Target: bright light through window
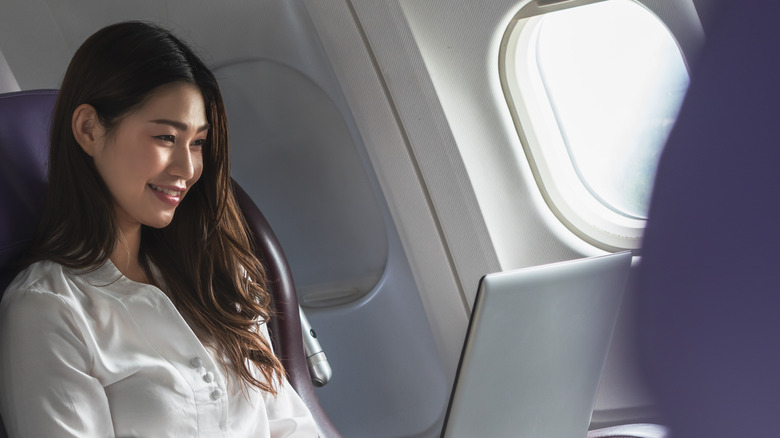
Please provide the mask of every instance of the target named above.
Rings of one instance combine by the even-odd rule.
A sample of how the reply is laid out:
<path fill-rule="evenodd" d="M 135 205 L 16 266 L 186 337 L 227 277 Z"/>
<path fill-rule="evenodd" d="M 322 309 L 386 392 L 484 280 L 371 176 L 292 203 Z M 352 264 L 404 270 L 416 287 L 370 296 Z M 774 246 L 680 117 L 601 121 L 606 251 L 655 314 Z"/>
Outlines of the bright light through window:
<path fill-rule="evenodd" d="M 622 215 L 645 219 L 659 155 L 675 119 L 688 84 L 688 74 L 678 47 L 665 26 L 651 13 L 631 0 L 612 0 L 538 16 L 536 51 L 537 66 L 565 145 L 577 175 L 590 193 L 606 207 Z"/>

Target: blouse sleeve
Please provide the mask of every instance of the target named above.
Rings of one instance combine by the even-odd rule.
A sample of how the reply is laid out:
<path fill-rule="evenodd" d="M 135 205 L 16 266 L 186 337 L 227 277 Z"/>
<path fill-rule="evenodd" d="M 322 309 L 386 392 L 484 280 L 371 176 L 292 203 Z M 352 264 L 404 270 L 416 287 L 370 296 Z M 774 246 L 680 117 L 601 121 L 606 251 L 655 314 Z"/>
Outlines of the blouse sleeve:
<path fill-rule="evenodd" d="M 302 400 L 291 386 L 286 377 L 283 376 L 281 385 L 275 397 L 269 393 L 264 392 L 264 397 L 271 434 L 272 438 L 309 438 L 318 436 L 316 425 L 310 412 Z M 266 339 L 270 338 L 265 324 L 260 324 L 260 331 Z"/>
<path fill-rule="evenodd" d="M 113 436 L 114 432 L 106 394 L 100 382 L 89 374 L 92 361 L 84 340 L 82 328 L 72 306 L 65 297 L 51 293 L 32 290 L 8 290 L 0 308 L 0 407 L 0 412 L 10 437 L 62 437 Z"/>

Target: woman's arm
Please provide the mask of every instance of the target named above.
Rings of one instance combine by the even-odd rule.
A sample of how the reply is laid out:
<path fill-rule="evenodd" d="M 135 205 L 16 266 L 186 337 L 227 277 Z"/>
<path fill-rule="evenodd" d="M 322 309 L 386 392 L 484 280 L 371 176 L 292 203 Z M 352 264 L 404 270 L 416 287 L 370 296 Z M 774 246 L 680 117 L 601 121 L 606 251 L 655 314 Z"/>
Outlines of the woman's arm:
<path fill-rule="evenodd" d="M 73 305 L 67 298 L 50 292 L 31 290 L 8 290 L 0 308 L 0 399 L 0 413 L 10 437 L 108 437 L 114 434 L 107 398 L 100 382 L 89 373 L 92 367 L 92 356 L 86 347 L 83 331 Z"/>

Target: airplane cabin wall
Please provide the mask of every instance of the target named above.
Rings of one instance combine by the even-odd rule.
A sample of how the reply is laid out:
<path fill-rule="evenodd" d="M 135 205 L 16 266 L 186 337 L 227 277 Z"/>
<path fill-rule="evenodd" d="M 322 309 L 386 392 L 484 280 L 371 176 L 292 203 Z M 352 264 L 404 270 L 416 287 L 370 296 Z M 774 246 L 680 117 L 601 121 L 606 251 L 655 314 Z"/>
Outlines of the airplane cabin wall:
<path fill-rule="evenodd" d="M 3 55 L 1 50 L 0 52 L 0 93 L 4 93 L 17 91 L 21 90 Z"/>
<path fill-rule="evenodd" d="M 402 238 L 447 370 L 456 364 L 467 322 L 454 304 L 460 300 L 469 311 L 480 278 L 484 274 L 605 253 L 581 240 L 562 225 L 543 201 L 522 149 L 500 85 L 498 68 L 499 44 L 512 16 L 529 1 L 453 2 L 445 0 L 346 0 L 343 6 L 312 1 L 306 2 L 363 136 Z M 628 289 L 605 370 L 593 418 L 594 426 L 653 418 L 652 400 L 642 382 L 633 356 L 632 286 Z M 703 40 L 703 31 L 692 0 L 668 1 L 648 0 L 641 2 L 667 25 L 687 58 L 693 59 Z M 392 202 L 394 194 L 405 200 L 410 185 L 417 185 L 425 198 L 412 206 Z M 385 126 L 380 129 L 370 122 L 384 118 L 398 125 L 397 131 Z M 417 239 L 420 229 L 428 229 L 424 242 Z M 438 257 L 424 257 L 435 246 Z M 450 270 L 441 264 L 445 256 Z"/>

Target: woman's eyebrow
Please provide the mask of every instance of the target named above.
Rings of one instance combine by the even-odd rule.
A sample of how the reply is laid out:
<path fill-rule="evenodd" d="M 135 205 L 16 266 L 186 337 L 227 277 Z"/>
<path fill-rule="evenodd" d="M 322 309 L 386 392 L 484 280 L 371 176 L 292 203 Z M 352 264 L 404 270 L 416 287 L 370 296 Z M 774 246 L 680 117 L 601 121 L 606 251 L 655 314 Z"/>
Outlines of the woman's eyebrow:
<path fill-rule="evenodd" d="M 151 123 L 162 124 L 171 126 L 181 131 L 186 131 L 189 126 L 182 122 L 166 119 L 156 119 L 148 121 Z M 208 123 L 198 128 L 197 132 L 199 133 L 208 129 L 209 129 L 210 125 Z"/>

